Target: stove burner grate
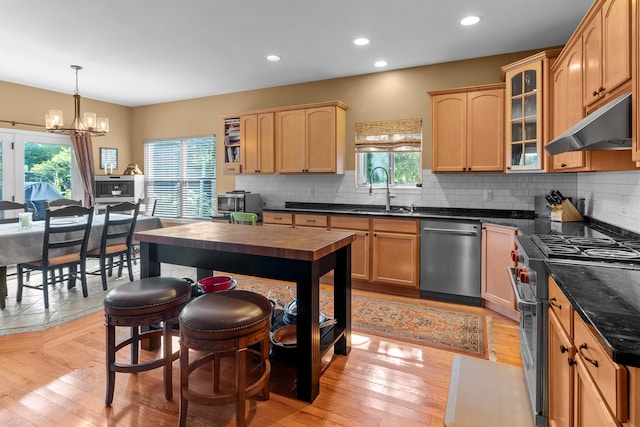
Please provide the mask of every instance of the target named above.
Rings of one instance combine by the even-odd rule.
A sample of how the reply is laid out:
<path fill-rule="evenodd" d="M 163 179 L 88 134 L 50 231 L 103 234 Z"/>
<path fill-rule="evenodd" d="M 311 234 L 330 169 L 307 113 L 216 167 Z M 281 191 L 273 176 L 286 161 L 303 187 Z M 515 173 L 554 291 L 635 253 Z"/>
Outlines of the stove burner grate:
<path fill-rule="evenodd" d="M 617 241 L 611 238 L 604 237 L 571 236 L 555 235 L 536 235 L 532 238 L 547 258 L 552 259 L 582 260 L 589 261 L 637 263 L 640 264 L 640 240 Z"/>

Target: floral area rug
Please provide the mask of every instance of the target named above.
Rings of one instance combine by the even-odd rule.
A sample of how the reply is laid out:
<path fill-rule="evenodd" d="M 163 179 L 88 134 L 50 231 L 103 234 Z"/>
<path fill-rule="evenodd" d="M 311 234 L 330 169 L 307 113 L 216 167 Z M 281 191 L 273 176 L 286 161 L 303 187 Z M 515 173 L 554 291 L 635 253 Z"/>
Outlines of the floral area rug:
<path fill-rule="evenodd" d="M 416 304 L 400 302 L 360 295 L 353 293 L 352 298 L 352 330 L 422 345 L 430 346 L 475 356 L 487 358 L 486 337 L 486 330 L 489 324 L 485 316 L 426 306 L 422 304 Z M 289 287 L 295 294 L 295 284 L 289 285 L 260 280 L 250 277 L 237 276 L 237 288 L 253 291 L 267 296 L 271 290 L 270 298 L 287 302 L 292 299 Z M 329 318 L 333 318 L 333 294 L 331 290 L 320 289 L 320 310 Z"/>

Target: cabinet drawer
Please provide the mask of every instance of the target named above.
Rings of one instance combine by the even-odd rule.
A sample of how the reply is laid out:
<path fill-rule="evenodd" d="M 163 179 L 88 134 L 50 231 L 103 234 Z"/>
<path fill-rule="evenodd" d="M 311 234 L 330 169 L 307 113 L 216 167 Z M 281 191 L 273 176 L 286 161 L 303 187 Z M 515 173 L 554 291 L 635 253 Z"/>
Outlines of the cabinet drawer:
<path fill-rule="evenodd" d="M 574 334 L 574 343 L 577 353 L 576 357 L 581 358 L 586 368 L 612 412 L 620 422 L 626 422 L 628 414 L 627 373 L 626 368 L 613 362 L 591 332 L 588 327 L 578 314 L 574 312 L 573 316 Z"/>
<path fill-rule="evenodd" d="M 397 233 L 404 233 L 417 234 L 419 229 L 419 221 L 415 220 L 387 219 L 388 218 L 374 218 L 373 221 L 373 231 L 385 231 Z"/>
<path fill-rule="evenodd" d="M 369 217 L 345 216 L 331 216 L 331 228 L 336 228 L 352 230 L 369 230 Z"/>
<path fill-rule="evenodd" d="M 240 174 L 242 171 L 241 163 L 235 162 L 227 162 L 223 163 L 223 174 L 227 175 Z"/>
<path fill-rule="evenodd" d="M 316 227 L 326 228 L 328 223 L 326 215 L 301 214 L 295 214 L 294 220 L 296 226 Z"/>
<path fill-rule="evenodd" d="M 572 315 L 573 309 L 569 301 L 559 288 L 555 281 L 551 278 L 549 278 L 549 307 L 556 315 L 568 336 L 573 336 L 573 320 Z"/>
<path fill-rule="evenodd" d="M 263 218 L 263 224 L 271 224 L 292 225 L 293 223 L 293 214 L 289 213 L 269 212 L 263 212 L 262 216 Z"/>

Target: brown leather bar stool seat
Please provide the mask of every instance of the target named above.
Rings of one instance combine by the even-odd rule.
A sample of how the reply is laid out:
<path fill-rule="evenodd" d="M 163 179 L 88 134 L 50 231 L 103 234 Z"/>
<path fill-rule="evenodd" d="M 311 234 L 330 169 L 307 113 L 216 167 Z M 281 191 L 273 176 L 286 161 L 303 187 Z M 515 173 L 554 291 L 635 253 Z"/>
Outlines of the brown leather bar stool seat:
<path fill-rule="evenodd" d="M 108 407 L 113 401 L 116 372 L 134 373 L 163 367 L 165 396 L 167 400 L 172 400 L 172 362 L 179 358 L 179 352 L 172 352 L 172 322 L 191 298 L 191 285 L 187 280 L 167 277 L 150 277 L 127 283 L 109 291 L 104 300 L 106 335 L 106 358 L 107 378 L 105 403 Z M 163 356 L 151 361 L 139 362 L 139 343 L 141 339 L 151 338 L 163 336 L 164 346 Z M 129 345 L 131 352 L 131 364 L 116 362 L 116 352 Z M 131 336 L 116 344 L 116 327 L 131 327 Z M 151 329 L 140 333 L 139 327 L 152 325 L 160 322 L 164 323 L 162 329 Z"/>
<path fill-rule="evenodd" d="M 179 425 L 185 427 L 189 402 L 212 405 L 237 404 L 236 415 L 236 426 L 245 426 L 245 400 L 261 391 L 265 400 L 269 398 L 269 390 L 268 385 L 271 368 L 269 357 L 269 335 L 271 327 L 272 305 L 268 299 L 257 293 L 241 290 L 228 291 L 206 294 L 193 300 L 184 308 L 179 317 L 180 331 L 180 392 Z M 195 369 L 213 360 L 213 393 L 196 390 L 189 386 L 189 376 Z M 220 393 L 220 358 L 229 355 L 235 355 L 235 387 L 231 387 L 224 393 Z M 261 368 L 259 376 L 253 383 L 247 384 L 247 352 L 258 355 L 260 366 L 254 366 L 255 369 Z M 189 356 L 189 349 L 205 353 L 190 363 Z M 260 342 L 260 351 L 250 348 Z"/>

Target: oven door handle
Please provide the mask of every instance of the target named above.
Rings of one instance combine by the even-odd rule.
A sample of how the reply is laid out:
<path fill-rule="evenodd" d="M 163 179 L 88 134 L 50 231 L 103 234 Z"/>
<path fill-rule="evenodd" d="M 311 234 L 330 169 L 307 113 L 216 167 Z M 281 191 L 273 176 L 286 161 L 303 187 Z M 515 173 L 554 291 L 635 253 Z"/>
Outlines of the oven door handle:
<path fill-rule="evenodd" d="M 522 311 L 532 312 L 536 313 L 536 302 L 534 299 L 533 301 L 524 299 L 521 293 L 516 279 L 515 268 L 513 267 L 508 267 L 507 269 L 511 285 L 513 289 L 516 300 L 517 307 Z"/>

